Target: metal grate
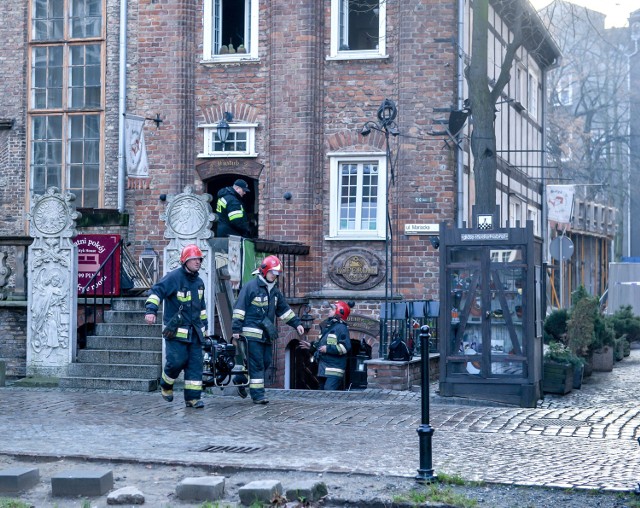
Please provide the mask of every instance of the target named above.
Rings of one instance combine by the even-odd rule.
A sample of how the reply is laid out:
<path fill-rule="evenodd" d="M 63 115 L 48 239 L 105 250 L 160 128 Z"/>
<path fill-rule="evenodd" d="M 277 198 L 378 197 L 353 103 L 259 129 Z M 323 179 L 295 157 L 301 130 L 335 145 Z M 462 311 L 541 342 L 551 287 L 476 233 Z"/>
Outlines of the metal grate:
<path fill-rule="evenodd" d="M 201 452 L 218 453 L 252 453 L 260 451 L 264 448 L 261 447 L 239 446 L 230 446 L 212 445 L 200 450 Z"/>
<path fill-rule="evenodd" d="M 535 426 L 552 427 L 572 427 L 591 426 L 592 422 L 577 420 L 561 419 L 545 418 L 541 419 L 530 419 L 524 420 L 524 424 Z"/>

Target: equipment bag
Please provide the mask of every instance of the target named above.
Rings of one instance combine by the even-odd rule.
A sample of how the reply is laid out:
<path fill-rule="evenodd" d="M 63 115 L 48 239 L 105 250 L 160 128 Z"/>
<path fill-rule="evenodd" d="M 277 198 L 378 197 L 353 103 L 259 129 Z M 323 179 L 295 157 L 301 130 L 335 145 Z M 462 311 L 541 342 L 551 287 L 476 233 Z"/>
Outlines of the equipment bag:
<path fill-rule="evenodd" d="M 395 337 L 389 346 L 388 360 L 393 361 L 410 361 L 412 356 L 404 340 L 399 337 Z"/>

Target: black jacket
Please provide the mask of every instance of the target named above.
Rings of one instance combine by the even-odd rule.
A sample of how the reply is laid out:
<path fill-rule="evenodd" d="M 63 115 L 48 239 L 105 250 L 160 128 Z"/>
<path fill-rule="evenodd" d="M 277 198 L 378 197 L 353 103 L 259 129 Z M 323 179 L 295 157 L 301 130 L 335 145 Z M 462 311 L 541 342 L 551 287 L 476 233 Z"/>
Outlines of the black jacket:
<path fill-rule="evenodd" d="M 233 186 L 223 188 L 219 191 L 217 197 L 216 212 L 218 216 L 217 237 L 227 237 L 230 235 L 235 235 L 250 238 L 251 232 L 248 220 L 242 204 L 242 197 L 234 190 Z"/>
<path fill-rule="evenodd" d="M 166 327 L 182 306 L 182 324 L 177 331 L 175 339 L 184 342 L 192 342 L 192 329 L 197 333 L 198 340 L 202 341 L 207 328 L 208 322 L 204 292 L 204 283 L 197 273 L 191 273 L 182 266 L 167 274 L 151 288 L 151 292 L 145 303 L 146 313 L 157 315 L 161 302 L 164 301 L 163 323 Z"/>
<path fill-rule="evenodd" d="M 243 286 L 233 310 L 232 332 L 244 335 L 247 339 L 262 342 L 268 341 L 263 335 L 263 331 L 259 324 L 266 315 L 275 324 L 277 317 L 295 329 L 300 324 L 300 320 L 291 309 L 276 284 L 269 293 L 266 281 L 260 275 L 256 277 Z"/>
<path fill-rule="evenodd" d="M 335 317 L 328 320 L 319 340 L 313 343 L 312 347 L 318 360 L 318 377 L 326 377 L 330 376 L 343 377 L 347 366 L 347 361 L 348 355 L 351 349 L 351 342 L 348 328 L 345 322 Z M 320 353 L 319 348 L 323 345 L 327 347 L 326 353 Z"/>

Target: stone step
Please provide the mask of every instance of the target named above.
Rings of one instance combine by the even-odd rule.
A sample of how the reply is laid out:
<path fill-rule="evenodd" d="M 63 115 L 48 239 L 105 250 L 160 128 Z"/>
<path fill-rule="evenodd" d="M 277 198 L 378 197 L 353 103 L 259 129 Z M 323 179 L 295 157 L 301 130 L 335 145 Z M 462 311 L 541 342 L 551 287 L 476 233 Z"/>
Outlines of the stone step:
<path fill-rule="evenodd" d="M 69 377 L 83 377 L 106 378 L 104 379 L 115 378 L 150 379 L 160 378 L 161 373 L 161 365 L 108 364 L 88 363 L 71 363 L 68 371 Z"/>
<path fill-rule="evenodd" d="M 65 388 L 88 389 L 113 390 L 124 390 L 150 392 L 158 390 L 159 383 L 157 379 L 138 379 L 124 378 L 110 379 L 86 377 L 61 377 L 59 380 L 59 388 Z"/>
<path fill-rule="evenodd" d="M 109 310 L 104 312 L 104 322 L 112 324 L 145 324 L 145 310 Z M 159 312 L 157 316 L 157 323 L 162 323 L 162 312 Z"/>
<path fill-rule="evenodd" d="M 162 339 L 159 332 L 156 337 L 137 337 L 115 336 L 87 336 L 86 341 L 86 350 L 103 350 L 107 349 L 112 350 L 145 351 L 155 352 L 162 351 Z"/>
<path fill-rule="evenodd" d="M 162 361 L 162 351 L 156 351 L 126 350 L 94 349 L 85 349 L 77 351 L 77 363 L 114 364 L 153 365 L 161 365 Z"/>
<path fill-rule="evenodd" d="M 100 336 L 139 337 L 161 337 L 162 324 L 148 325 L 143 322 L 138 324 L 99 323 L 95 325 L 94 335 Z"/>
<path fill-rule="evenodd" d="M 141 297 L 137 298 L 114 298 L 111 303 L 111 309 L 117 311 L 144 311 L 145 307 L 146 297 Z"/>

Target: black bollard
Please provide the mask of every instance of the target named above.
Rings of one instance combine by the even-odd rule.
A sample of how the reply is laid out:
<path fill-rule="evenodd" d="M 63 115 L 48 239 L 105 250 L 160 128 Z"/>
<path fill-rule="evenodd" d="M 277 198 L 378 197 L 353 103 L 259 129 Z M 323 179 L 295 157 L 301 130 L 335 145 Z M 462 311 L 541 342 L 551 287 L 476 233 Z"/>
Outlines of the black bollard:
<path fill-rule="evenodd" d="M 434 430 L 429 423 L 429 401 L 430 397 L 429 388 L 429 351 L 430 327 L 424 324 L 420 329 L 419 333 L 421 348 L 421 407 L 422 411 L 421 420 L 421 424 L 417 430 L 419 437 L 419 463 L 418 475 L 414 478 L 421 483 L 430 483 L 437 481 L 437 477 L 434 473 L 432 466 L 432 437 Z"/>

